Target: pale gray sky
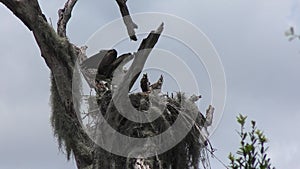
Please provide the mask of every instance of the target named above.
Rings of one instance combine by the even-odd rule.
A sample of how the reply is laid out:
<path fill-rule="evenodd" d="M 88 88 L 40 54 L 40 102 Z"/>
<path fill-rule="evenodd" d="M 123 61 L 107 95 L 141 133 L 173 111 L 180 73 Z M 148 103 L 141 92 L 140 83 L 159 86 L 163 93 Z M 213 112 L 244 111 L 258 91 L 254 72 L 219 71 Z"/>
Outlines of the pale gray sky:
<path fill-rule="evenodd" d="M 212 135 L 211 142 L 218 150 L 215 154 L 226 163 L 229 152 L 235 152 L 239 145 L 239 139 L 236 131 L 239 127 L 235 120 L 235 116 L 242 113 L 257 121 L 259 128 L 263 129 L 270 140 L 269 145 L 269 153 L 272 159 L 272 163 L 278 168 L 287 168 L 300 169 L 300 135 L 297 129 L 300 128 L 300 82 L 299 78 L 300 68 L 300 41 L 288 42 L 283 32 L 290 26 L 296 26 L 296 32 L 300 32 L 300 0 L 260 0 L 244 1 L 234 0 L 229 2 L 224 0 L 213 0 L 209 1 L 199 0 L 180 1 L 168 0 L 139 1 L 129 0 L 128 4 L 132 13 L 149 12 L 163 12 L 179 16 L 191 22 L 201 29 L 210 39 L 219 53 L 225 69 L 228 90 L 225 110 L 218 128 Z M 0 74 L 1 78 L 0 93 L 0 168 L 7 169 L 54 169 L 75 169 L 74 162 L 67 162 L 64 154 L 60 153 L 50 125 L 50 115 L 49 98 L 50 92 L 49 71 L 40 55 L 39 50 L 31 33 L 15 16 L 2 5 L 0 5 L 0 36 L 0 47 L 1 51 Z M 78 45 L 82 45 L 99 28 L 110 21 L 120 16 L 117 5 L 111 0 L 101 1 L 78 1 L 68 28 L 69 40 Z M 57 10 L 63 6 L 64 1 L 60 0 L 40 1 L 44 13 L 50 17 L 55 27 L 57 18 Z M 215 159 L 211 159 L 212 168 L 222 168 Z"/>

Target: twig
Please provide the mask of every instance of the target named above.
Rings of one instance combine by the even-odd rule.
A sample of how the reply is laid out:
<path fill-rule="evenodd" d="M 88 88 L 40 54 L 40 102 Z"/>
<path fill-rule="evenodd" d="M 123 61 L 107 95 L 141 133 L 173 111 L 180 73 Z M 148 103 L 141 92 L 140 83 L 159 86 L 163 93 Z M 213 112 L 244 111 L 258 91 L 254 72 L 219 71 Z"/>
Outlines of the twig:
<path fill-rule="evenodd" d="M 214 154 L 214 151 L 209 150 L 206 146 L 206 150 L 211 153 L 212 157 L 214 158 L 227 169 L 229 169 L 229 168 L 228 165 L 227 167 L 225 163 Z"/>
<path fill-rule="evenodd" d="M 49 21 L 52 28 L 54 28 L 53 25 L 51 17 L 49 17 Z"/>

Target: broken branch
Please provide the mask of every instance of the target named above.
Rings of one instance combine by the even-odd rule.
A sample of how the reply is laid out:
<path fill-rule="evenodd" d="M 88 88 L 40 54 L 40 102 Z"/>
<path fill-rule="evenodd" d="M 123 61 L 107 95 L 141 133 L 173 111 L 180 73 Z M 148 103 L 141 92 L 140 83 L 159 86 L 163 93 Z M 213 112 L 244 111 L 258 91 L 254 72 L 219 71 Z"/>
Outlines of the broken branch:
<path fill-rule="evenodd" d="M 143 40 L 138 50 L 134 55 L 134 59 L 129 69 L 121 81 L 120 81 L 118 89 L 114 92 L 113 99 L 113 100 L 110 104 L 108 110 L 112 108 L 113 104 L 119 102 L 126 97 L 128 93 L 137 79 L 142 70 L 147 59 L 150 53 L 157 42 L 163 30 L 163 22 L 157 29 L 156 31 L 151 31 L 151 32 L 148 36 L 148 37 Z"/>
<path fill-rule="evenodd" d="M 133 30 L 138 28 L 137 24 L 134 23 L 131 17 L 127 6 L 126 3 L 127 0 L 116 0 L 117 3 L 120 9 L 121 14 L 123 18 L 123 20 L 126 26 L 128 34 L 131 40 L 132 40 L 136 41 L 137 39 L 136 35 L 135 34 L 135 30 Z"/>
<path fill-rule="evenodd" d="M 131 81 L 129 85 L 129 90 L 130 90 L 137 79 L 139 75 L 143 69 L 145 63 L 150 53 L 157 42 L 164 28 L 164 24 L 162 23 L 158 28 L 156 31 L 151 31 L 147 38 L 143 39 L 143 40 L 138 50 L 134 55 L 135 55 L 132 65 L 128 71 L 128 75 L 126 74 L 128 77 L 124 79 L 131 79 Z"/>
<path fill-rule="evenodd" d="M 59 9 L 58 11 L 59 19 L 57 25 L 57 32 L 60 37 L 66 37 L 66 27 L 68 22 L 71 17 L 71 14 L 74 7 L 77 1 L 78 0 L 68 0 L 65 4 L 63 9 Z"/>

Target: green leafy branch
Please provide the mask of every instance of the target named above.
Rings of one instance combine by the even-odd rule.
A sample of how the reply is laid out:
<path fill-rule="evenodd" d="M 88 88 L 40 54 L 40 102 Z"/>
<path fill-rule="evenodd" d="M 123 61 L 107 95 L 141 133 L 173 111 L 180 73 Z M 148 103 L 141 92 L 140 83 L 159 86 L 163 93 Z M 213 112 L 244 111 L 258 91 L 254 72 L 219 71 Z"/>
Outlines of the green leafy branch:
<path fill-rule="evenodd" d="M 272 167 L 270 162 L 270 158 L 267 157 L 267 153 L 268 147 L 266 147 L 267 139 L 263 132 L 256 127 L 256 123 L 255 121 L 251 121 L 251 130 L 249 131 L 245 131 L 245 125 L 247 117 L 240 114 L 237 118 L 237 122 L 241 125 L 240 133 L 239 131 L 238 133 L 241 139 L 240 146 L 237 152 L 236 151 L 236 156 L 231 153 L 230 153 L 228 157 L 230 161 L 230 163 L 229 168 L 234 169 L 275 169 L 275 167 Z"/>

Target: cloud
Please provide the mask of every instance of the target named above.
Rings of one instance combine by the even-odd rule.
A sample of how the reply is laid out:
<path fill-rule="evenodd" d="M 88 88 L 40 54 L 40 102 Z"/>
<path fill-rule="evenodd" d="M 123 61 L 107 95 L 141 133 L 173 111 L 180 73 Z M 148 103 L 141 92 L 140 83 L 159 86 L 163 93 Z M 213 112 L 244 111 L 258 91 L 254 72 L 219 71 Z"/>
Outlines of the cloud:
<path fill-rule="evenodd" d="M 163 1 L 155 0 L 146 4 L 142 1 L 128 1 L 132 13 L 148 11 L 165 12 L 185 18 L 203 30 L 212 41 L 219 53 L 223 62 L 227 76 L 228 92 L 226 107 L 223 117 L 218 128 L 211 138 L 213 145 L 218 149 L 217 154 L 225 163 L 227 159 L 228 152 L 235 152 L 238 146 L 238 137 L 235 131 L 239 127 L 235 121 L 235 117 L 239 112 L 248 115 L 250 119 L 257 120 L 259 127 L 264 130 L 266 134 L 270 139 L 270 154 L 277 168 L 300 168 L 297 163 L 300 156 L 299 143 L 300 137 L 298 133 L 300 108 L 298 103 L 300 99 L 300 81 L 299 77 L 300 67 L 299 41 L 289 43 L 283 34 L 288 27 L 287 21 L 297 25 L 300 18 L 300 6 L 297 0 L 275 2 L 270 0 L 264 1 L 235 1 L 230 4 L 226 1 L 202 1 L 192 0 L 188 2 L 168 0 Z M 0 144 L 0 168 L 47 168 L 75 168 L 73 162 L 66 163 L 64 154 L 58 152 L 56 143 L 52 135 L 52 130 L 49 123 L 50 109 L 48 104 L 49 94 L 49 71 L 40 55 L 39 50 L 31 34 L 23 24 L 2 5 L 0 5 L 0 19 L 3 23 L 0 28 L 1 39 L 0 43 L 1 49 L 0 75 L 1 79 L 0 98 L 0 133 L 1 137 Z M 117 5 L 111 0 L 95 2 L 78 1 L 68 28 L 68 34 L 71 41 L 78 45 L 83 45 L 89 36 L 106 23 L 120 16 Z M 57 20 L 57 10 L 63 6 L 63 1 L 57 0 L 53 1 L 40 1 L 44 12 L 47 17 L 51 17 L 54 28 Z M 217 161 L 211 158 L 212 165 L 217 166 Z"/>
<path fill-rule="evenodd" d="M 299 28 L 299 24 L 298 22 L 300 18 L 299 14 L 300 10 L 300 2 L 296 0 L 291 0 L 290 9 L 290 11 L 288 15 L 287 16 L 287 21 L 289 25 L 297 28 L 298 26 Z"/>
<path fill-rule="evenodd" d="M 272 145 L 272 149 L 270 149 L 270 157 L 277 168 L 283 168 L 287 166 L 291 168 L 299 168 L 300 166 L 298 160 L 299 155 L 300 157 L 300 150 L 299 143 L 295 141 L 291 141 L 287 139 L 286 138 L 284 142 L 277 142 L 273 144 Z"/>

